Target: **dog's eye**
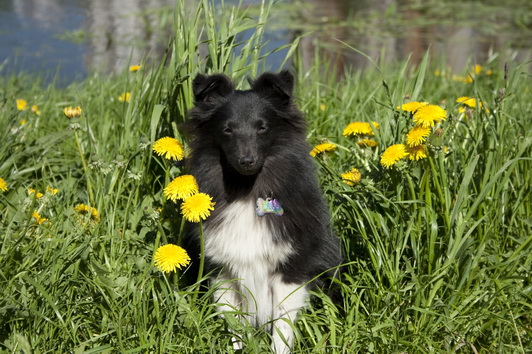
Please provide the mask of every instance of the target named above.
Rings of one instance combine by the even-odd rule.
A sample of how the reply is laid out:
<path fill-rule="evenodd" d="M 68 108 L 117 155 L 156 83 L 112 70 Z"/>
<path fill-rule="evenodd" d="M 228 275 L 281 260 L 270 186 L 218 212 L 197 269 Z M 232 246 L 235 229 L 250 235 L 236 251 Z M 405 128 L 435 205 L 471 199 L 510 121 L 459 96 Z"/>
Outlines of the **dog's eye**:
<path fill-rule="evenodd" d="M 231 135 L 233 131 L 232 130 L 232 129 L 228 127 L 224 129 L 223 132 L 225 135 Z"/>
<path fill-rule="evenodd" d="M 262 126 L 258 128 L 257 131 L 258 134 L 263 134 L 267 132 L 268 130 L 268 128 L 264 126 Z"/>

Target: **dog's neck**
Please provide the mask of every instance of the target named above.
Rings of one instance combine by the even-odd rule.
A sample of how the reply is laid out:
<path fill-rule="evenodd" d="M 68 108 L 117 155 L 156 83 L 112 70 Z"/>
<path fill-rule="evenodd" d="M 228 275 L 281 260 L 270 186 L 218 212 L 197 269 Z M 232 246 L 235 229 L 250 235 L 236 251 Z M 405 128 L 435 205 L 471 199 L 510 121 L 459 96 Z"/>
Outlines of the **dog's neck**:
<path fill-rule="evenodd" d="M 228 202 L 232 202 L 240 199 L 253 198 L 251 195 L 259 174 L 246 176 L 239 173 L 229 165 L 222 165 L 222 169 L 225 195 Z"/>

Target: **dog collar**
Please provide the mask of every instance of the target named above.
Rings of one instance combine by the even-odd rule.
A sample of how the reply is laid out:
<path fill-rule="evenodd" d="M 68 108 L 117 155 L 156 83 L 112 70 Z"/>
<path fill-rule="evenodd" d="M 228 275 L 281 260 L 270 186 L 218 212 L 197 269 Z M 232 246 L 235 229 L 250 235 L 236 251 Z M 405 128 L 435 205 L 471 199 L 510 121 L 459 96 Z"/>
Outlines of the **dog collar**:
<path fill-rule="evenodd" d="M 284 211 L 281 205 L 277 199 L 268 198 L 264 199 L 262 198 L 258 198 L 257 201 L 257 207 L 256 211 L 258 216 L 263 216 L 266 214 L 274 214 L 279 216 L 283 215 Z"/>

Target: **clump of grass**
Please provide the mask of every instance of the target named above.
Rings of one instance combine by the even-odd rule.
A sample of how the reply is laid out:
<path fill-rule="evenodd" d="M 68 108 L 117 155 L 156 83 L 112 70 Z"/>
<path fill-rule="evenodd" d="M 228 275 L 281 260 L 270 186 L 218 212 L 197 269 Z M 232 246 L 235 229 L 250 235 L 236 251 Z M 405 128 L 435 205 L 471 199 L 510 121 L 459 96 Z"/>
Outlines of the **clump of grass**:
<path fill-rule="evenodd" d="M 528 306 L 521 306 L 527 302 L 531 259 L 528 251 L 531 246 L 529 216 L 530 181 L 526 172 L 530 167 L 531 138 L 525 127 L 531 124 L 520 119 L 531 107 L 522 93 L 528 90 L 521 67 L 517 66 L 507 71 L 501 66 L 488 76 L 477 75 L 470 83 L 432 74 L 427 57 L 415 71 L 407 72 L 406 67 L 366 72 L 364 78 L 348 76 L 344 82 L 328 87 L 316 81 L 316 94 L 307 108 L 307 115 L 318 117 L 311 121 L 315 142 L 325 139 L 341 147 L 332 153 L 321 155 L 322 179 L 330 200 L 338 233 L 343 237 L 350 269 L 347 283 L 343 284 L 346 318 L 335 324 L 331 323 L 331 307 L 312 312 L 307 330 L 312 337 L 329 333 L 324 342 L 331 341 L 343 350 L 365 347 L 375 351 L 408 351 L 457 350 L 464 347 L 490 351 L 498 350 L 523 352 L 530 347 Z M 404 103 L 417 100 L 437 103 L 446 109 L 447 117 L 433 128 L 425 144 L 427 156 L 418 160 L 402 159 L 389 168 L 382 166 L 382 152 L 392 144 L 406 144 L 406 135 L 412 126 L 412 115 L 396 109 Z M 341 136 L 341 129 L 354 120 L 368 122 L 375 121 L 381 125 L 373 137 L 379 144 L 375 147 L 359 146 L 354 138 Z M 360 169 L 362 180 L 352 187 L 343 182 L 340 174 L 353 167 Z M 456 100 L 461 96 L 473 96 L 477 108 L 468 107 Z M 321 333 L 316 334 L 316 319 L 323 321 Z M 334 325 L 341 328 L 334 335 L 326 330 Z M 335 124 L 323 123 L 329 117 Z M 326 104 L 325 110 L 320 110 L 320 104 Z"/>
<path fill-rule="evenodd" d="M 521 67 L 487 63 L 482 73 L 466 68 L 462 80 L 438 73 L 427 57 L 414 70 L 407 63 L 349 73 L 340 81 L 319 73 L 327 63 L 316 62 L 310 72 L 304 72 L 297 55 L 293 61 L 298 78 L 298 104 L 309 119 L 309 142 L 335 144 L 314 154 L 322 183 L 332 211 L 333 224 L 345 248 L 345 273 L 338 283 L 341 299 L 330 300 L 326 290 L 315 290 L 314 306 L 305 311 L 297 325 L 295 352 L 425 352 L 438 351 L 527 352 L 532 348 L 530 307 L 531 231 L 531 120 L 530 85 Z M 260 71 L 266 51 L 261 41 L 271 4 L 262 4 L 253 18 L 237 8 L 215 9 L 205 0 L 188 9 L 179 2 L 175 15 L 176 30 L 165 63 L 109 78 L 94 75 L 64 89 L 34 83 L 29 77 L 0 78 L 0 176 L 6 183 L 0 186 L 0 344 L 5 351 L 232 352 L 231 333 L 212 302 L 211 289 L 200 288 L 190 268 L 162 274 L 153 264 L 153 254 L 161 243 L 179 243 L 183 220 L 175 203 L 164 198 L 163 188 L 184 169 L 152 153 L 152 144 L 159 138 L 171 135 L 186 145 L 177 128 L 192 103 L 191 78 L 198 72 L 224 72 L 240 82 Z M 385 168 L 380 157 L 390 145 L 407 143 L 406 136 L 415 124 L 412 115 L 396 108 L 409 101 L 429 102 L 446 110 L 446 118 L 438 121 L 425 138 L 426 157 L 415 159 L 403 158 Z M 229 317 L 249 352 L 268 352 L 270 338 L 260 330 L 248 327 Z M 350 122 L 377 123 L 357 136 L 344 136 L 344 129 Z M 62 113 L 66 106 L 81 107 L 82 115 L 69 119 Z M 251 41 L 241 45 L 239 35 L 252 28 Z M 26 99 L 28 110 L 18 110 L 16 99 Z M 467 106 L 459 97 L 473 97 L 476 107 Z M 341 175 L 354 169 L 361 174 L 347 180 Z M 293 42 L 288 55 L 296 54 L 297 41 Z M 215 11 L 227 11 L 227 16 L 217 16 Z"/>

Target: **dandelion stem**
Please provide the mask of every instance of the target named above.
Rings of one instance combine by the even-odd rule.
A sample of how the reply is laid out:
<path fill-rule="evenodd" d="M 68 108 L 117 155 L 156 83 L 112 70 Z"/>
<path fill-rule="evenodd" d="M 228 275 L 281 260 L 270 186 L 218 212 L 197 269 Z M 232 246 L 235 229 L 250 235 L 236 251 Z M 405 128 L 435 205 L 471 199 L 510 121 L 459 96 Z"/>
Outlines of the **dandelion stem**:
<path fill-rule="evenodd" d="M 205 255 L 204 248 L 204 242 L 203 227 L 202 222 L 200 219 L 199 226 L 199 232 L 200 252 L 200 260 L 198 274 L 197 280 L 198 286 L 203 276 L 204 266 Z"/>
<path fill-rule="evenodd" d="M 79 136 L 77 131 L 74 132 L 75 136 L 76 143 L 82 163 L 86 178 L 87 182 L 87 187 L 89 194 L 89 200 L 91 205 L 94 205 L 94 196 L 93 196 L 91 180 L 90 179 L 88 166 L 84 157 L 84 156 L 80 142 Z"/>
<path fill-rule="evenodd" d="M 445 223 L 447 230 L 450 230 L 450 220 L 448 212 L 448 208 L 445 197 L 444 196 L 442 190 L 442 186 L 440 183 L 439 178 L 439 174 L 437 173 L 435 165 L 432 156 L 429 156 L 429 161 L 432 173 L 434 185 L 440 201 L 441 205 L 443 205 L 443 210 L 441 210 Z M 444 187 L 447 188 L 447 186 Z"/>
<path fill-rule="evenodd" d="M 436 238 L 436 232 L 430 232 L 428 238 L 428 271 L 430 274 L 433 270 L 435 256 Z M 424 200 L 430 211 L 433 209 L 432 195 L 431 190 L 431 179 L 428 175 L 424 185 L 425 189 L 424 191 L 425 195 L 424 196 Z M 427 223 L 429 223 L 433 220 L 427 220 Z M 432 178 L 432 182 L 436 179 Z M 427 229 L 431 229 L 428 226 Z M 436 184 L 436 182 L 432 183 Z"/>
<path fill-rule="evenodd" d="M 408 183 L 410 193 L 411 197 L 410 195 L 411 200 L 417 200 L 418 198 L 416 194 L 412 179 L 411 180 L 411 176 L 407 173 L 406 175 Z M 414 203 L 414 209 L 417 210 L 417 203 Z"/>
<path fill-rule="evenodd" d="M 179 232 L 178 236 L 177 245 L 182 246 L 182 242 L 184 231 L 185 222 L 185 218 L 183 217 L 181 221 L 180 229 Z"/>
<path fill-rule="evenodd" d="M 178 272 L 172 272 L 175 274 L 172 274 L 172 282 L 174 289 L 178 289 L 178 285 L 179 285 L 178 283 L 179 277 L 177 273 Z"/>
<path fill-rule="evenodd" d="M 164 244 L 167 244 L 168 242 L 165 232 L 163 228 L 159 222 L 158 228 L 158 232 L 156 241 L 155 245 L 157 249 L 159 245 L 159 234 L 161 239 L 162 238 Z"/>
<path fill-rule="evenodd" d="M 170 169 L 171 167 L 166 160 L 163 161 L 164 165 L 165 174 L 164 179 L 164 186 L 167 186 L 170 180 Z M 162 198 L 162 206 L 164 210 L 165 208 L 165 206 L 168 201 L 168 198 Z"/>
<path fill-rule="evenodd" d="M 199 293 L 200 287 L 200 283 L 203 277 L 204 265 L 205 254 L 204 249 L 204 243 L 203 226 L 201 220 L 199 222 L 199 232 L 200 254 L 200 260 L 197 279 L 196 290 L 192 298 L 192 303 L 194 304 L 195 303 Z"/>

